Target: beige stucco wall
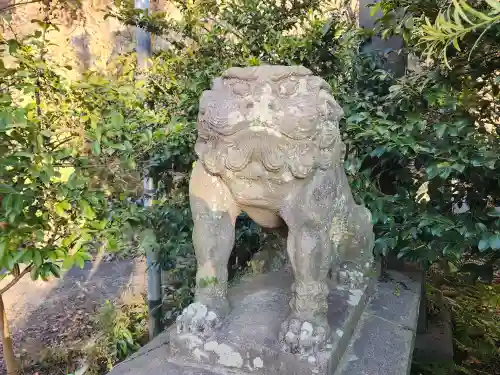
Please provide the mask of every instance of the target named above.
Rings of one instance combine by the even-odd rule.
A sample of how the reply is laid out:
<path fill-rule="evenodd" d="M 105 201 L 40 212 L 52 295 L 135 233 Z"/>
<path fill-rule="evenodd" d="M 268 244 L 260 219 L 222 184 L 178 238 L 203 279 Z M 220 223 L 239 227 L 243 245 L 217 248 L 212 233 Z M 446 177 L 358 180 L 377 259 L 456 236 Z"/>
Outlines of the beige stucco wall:
<path fill-rule="evenodd" d="M 51 21 L 58 24 L 60 31 L 51 31 L 49 35 L 50 42 L 55 45 L 49 48 L 48 57 L 62 64 L 71 65 L 74 69 L 72 74 L 75 78 L 88 68 L 105 69 L 112 56 L 134 49 L 135 28 L 122 26 L 118 21 L 112 18 L 104 19 L 106 6 L 111 5 L 113 1 L 105 0 L 82 0 L 80 5 L 75 5 L 75 10 L 70 10 L 67 6 L 63 7 L 57 5 L 57 1 L 52 0 L 53 8 L 50 13 Z M 37 25 L 31 22 L 32 19 L 43 19 L 45 15 L 39 3 L 33 3 L 25 5 L 19 5 L 13 8 L 12 14 L 11 27 L 6 26 L 5 21 L 2 26 L 2 33 L 8 38 L 12 37 L 14 32 L 19 36 L 26 35 L 36 30 Z M 168 11 L 175 14 L 175 9 L 165 0 L 156 0 L 151 3 L 152 9 Z M 0 9 L 8 5 L 9 0 L 0 0 Z M 157 39 L 155 42 L 156 48 L 161 48 L 162 41 Z M 19 0 L 15 2 L 25 2 L 28 0 Z"/>

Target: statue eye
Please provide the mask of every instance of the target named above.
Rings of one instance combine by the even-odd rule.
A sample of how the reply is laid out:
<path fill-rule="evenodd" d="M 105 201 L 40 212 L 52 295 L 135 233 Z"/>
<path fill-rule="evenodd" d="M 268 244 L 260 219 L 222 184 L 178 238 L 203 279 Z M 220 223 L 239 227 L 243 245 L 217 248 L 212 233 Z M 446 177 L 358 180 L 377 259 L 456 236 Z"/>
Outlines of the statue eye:
<path fill-rule="evenodd" d="M 298 82 L 296 81 L 288 80 L 288 81 L 280 85 L 280 95 L 284 96 L 288 96 L 292 95 L 297 91 L 298 87 Z"/>
<path fill-rule="evenodd" d="M 241 96 L 245 96 L 249 94 L 250 92 L 250 88 L 248 84 L 246 84 L 248 83 L 238 82 L 233 85 L 233 93 L 236 95 Z"/>

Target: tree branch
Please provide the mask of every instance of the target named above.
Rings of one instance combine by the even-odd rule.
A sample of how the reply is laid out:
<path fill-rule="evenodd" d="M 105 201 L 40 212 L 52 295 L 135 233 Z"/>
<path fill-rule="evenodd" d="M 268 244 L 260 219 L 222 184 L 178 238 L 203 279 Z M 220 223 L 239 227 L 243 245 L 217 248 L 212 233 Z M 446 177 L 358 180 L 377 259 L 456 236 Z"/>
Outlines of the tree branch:
<path fill-rule="evenodd" d="M 72 135 L 68 137 L 63 139 L 63 140 L 59 142 L 54 145 L 49 145 L 52 151 L 53 150 L 54 150 L 58 148 L 58 147 L 71 140 L 76 137 Z"/>
<path fill-rule="evenodd" d="M 32 0 L 30 1 L 29 1 L 21 3 L 14 3 L 9 5 L 2 8 L 0 8 L 0 13 L 4 12 L 12 8 L 14 8 L 18 6 L 26 5 L 34 3 L 38 3 L 42 1 L 40 0 Z"/>
<path fill-rule="evenodd" d="M 33 266 L 33 264 L 28 265 L 23 271 L 11 280 L 6 286 L 1 289 L 0 290 L 0 295 L 2 295 L 6 292 L 13 286 L 23 277 L 29 272 L 30 272 Z"/>

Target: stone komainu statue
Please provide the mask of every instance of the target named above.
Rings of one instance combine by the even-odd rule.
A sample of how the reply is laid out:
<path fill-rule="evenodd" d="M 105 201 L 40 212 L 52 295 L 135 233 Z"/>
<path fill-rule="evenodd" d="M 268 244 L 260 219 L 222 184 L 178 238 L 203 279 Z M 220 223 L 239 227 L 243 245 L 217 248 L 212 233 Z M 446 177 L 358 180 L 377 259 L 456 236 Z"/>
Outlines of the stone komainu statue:
<path fill-rule="evenodd" d="M 230 311 L 227 299 L 227 265 L 235 238 L 235 219 L 243 210 L 256 222 L 266 228 L 287 227 L 287 252 L 294 272 L 293 299 L 290 303 L 291 315 L 283 325 L 282 339 L 293 327 L 308 322 L 313 325 L 319 341 L 324 341 L 329 332 L 326 317 L 329 274 L 335 276 L 338 282 L 355 287 L 361 284 L 372 265 L 373 234 L 370 211 L 354 202 L 343 167 L 344 145 L 340 137 L 338 123 L 344 112 L 332 97 L 330 85 L 301 66 L 260 66 L 243 68 L 231 68 L 213 82 L 211 90 L 203 92 L 200 103 L 196 149 L 199 159 L 192 172 L 190 187 L 190 199 L 194 222 L 193 242 L 198 264 L 196 298 L 197 306 L 206 306 L 201 313 L 179 316 L 178 325 L 180 331 L 204 330 Z"/>

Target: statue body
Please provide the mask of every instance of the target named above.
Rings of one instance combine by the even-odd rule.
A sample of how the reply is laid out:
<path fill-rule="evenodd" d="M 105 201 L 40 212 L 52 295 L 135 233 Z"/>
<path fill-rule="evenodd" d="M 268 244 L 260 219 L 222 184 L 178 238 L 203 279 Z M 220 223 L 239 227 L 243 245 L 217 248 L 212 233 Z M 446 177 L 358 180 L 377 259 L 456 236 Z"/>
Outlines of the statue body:
<path fill-rule="evenodd" d="M 330 85 L 301 66 L 261 66 L 242 68 L 231 68 L 213 82 L 211 89 L 204 92 L 201 98 L 197 128 L 198 136 L 195 149 L 199 159 L 192 172 L 190 184 L 190 200 L 194 222 L 193 241 L 198 264 L 195 304 L 187 309 L 178 319 L 179 331 L 201 331 L 209 329 L 231 310 L 227 301 L 227 265 L 234 243 L 236 218 L 243 211 L 264 228 L 287 228 L 287 251 L 294 275 L 293 296 L 290 317 L 283 323 L 281 337 L 284 349 L 288 351 L 321 346 L 329 336 L 329 329 L 326 318 L 329 278 L 354 288 L 362 284 L 373 263 L 372 247 L 374 238 L 370 213 L 366 208 L 355 203 L 343 167 L 344 145 L 341 139 L 338 124 L 343 112 L 332 96 Z M 303 329 L 314 331 L 305 339 L 301 339 Z"/>

